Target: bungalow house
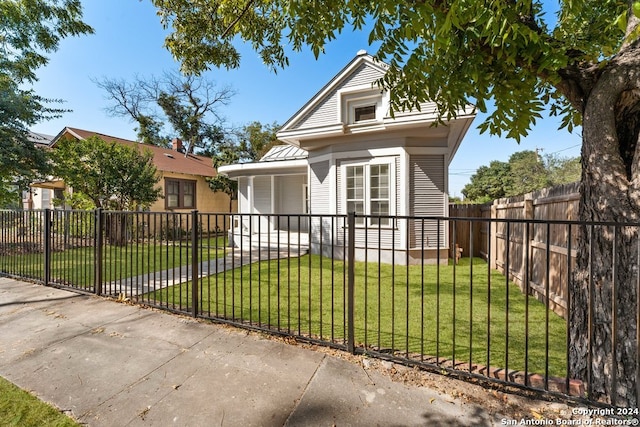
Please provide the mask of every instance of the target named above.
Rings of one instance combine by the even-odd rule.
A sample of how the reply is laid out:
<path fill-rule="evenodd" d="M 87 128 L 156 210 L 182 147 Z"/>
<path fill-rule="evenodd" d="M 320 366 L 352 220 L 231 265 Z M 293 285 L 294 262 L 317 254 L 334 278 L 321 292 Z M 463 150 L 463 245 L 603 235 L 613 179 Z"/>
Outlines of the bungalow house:
<path fill-rule="evenodd" d="M 218 174 L 212 164 L 211 158 L 191 154 L 185 155 L 180 139 L 173 139 L 171 149 L 148 145 L 144 145 L 144 150 L 150 150 L 153 155 L 153 162 L 161 176 L 160 184 L 162 188 L 164 197 L 159 199 L 151 205 L 149 210 L 155 212 L 166 211 L 180 213 L 189 212 L 196 209 L 202 212 L 227 212 L 229 208 L 229 196 L 220 192 L 214 192 L 209 188 L 206 178 L 214 177 Z M 51 208 L 53 198 L 61 198 L 65 188 L 64 180 L 53 178 L 45 182 L 39 182 L 32 185 L 31 193 L 25 201 L 25 208 L 36 209 Z M 138 142 L 128 140 L 99 133 L 66 126 L 59 134 L 53 137 L 47 147 L 54 149 L 58 141 L 69 138 L 81 140 L 96 136 L 107 142 L 113 142 L 133 147 L 141 147 Z"/>
<path fill-rule="evenodd" d="M 311 252 L 337 254 L 344 246 L 344 225 L 332 220 L 330 215 L 356 212 L 356 258 L 387 261 L 395 258 L 396 262 L 419 262 L 423 257 L 427 260 L 448 259 L 448 228 L 433 221 L 415 221 L 401 217 L 414 216 L 444 217 L 448 215 L 448 166 L 475 116 L 471 107 L 446 123 L 434 126 L 437 121 L 436 105 L 424 102 L 419 111 L 396 112 L 392 117 L 389 106 L 389 94 L 374 83 L 386 73 L 387 66 L 361 50 L 356 57 L 285 123 L 276 136 L 288 145 L 275 147 L 258 162 L 221 167 L 218 171 L 238 181 L 238 213 L 243 214 L 308 214 L 309 244 Z M 261 231 L 281 230 L 286 227 L 282 218 L 250 215 L 242 218 L 242 224 L 237 223 L 234 234 Z"/>

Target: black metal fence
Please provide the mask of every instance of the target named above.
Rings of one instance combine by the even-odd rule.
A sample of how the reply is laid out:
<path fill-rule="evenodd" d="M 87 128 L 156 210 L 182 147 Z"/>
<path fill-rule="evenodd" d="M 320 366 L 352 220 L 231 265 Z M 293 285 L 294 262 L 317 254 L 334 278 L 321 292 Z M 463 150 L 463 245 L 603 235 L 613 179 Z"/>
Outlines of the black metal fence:
<path fill-rule="evenodd" d="M 586 306 L 572 307 L 567 289 L 576 267 L 572 256 L 562 265 L 536 254 L 515 250 L 509 242 L 528 241 L 533 234 L 547 233 L 546 241 L 571 253 L 577 246 L 575 229 L 584 228 L 585 245 L 590 245 L 594 236 L 625 234 L 640 249 L 637 224 L 630 225 L 467 218 L 392 217 L 388 221 L 352 215 L 252 215 L 230 214 L 42 210 L 38 211 L 0 211 L 0 274 L 117 298 L 238 326 L 296 338 L 305 341 L 456 375 L 515 386 L 560 396 L 594 398 L 591 382 L 576 380 L 569 361 L 572 343 L 568 312 L 583 309 L 591 320 L 596 304 L 588 297 Z M 483 257 L 468 257 L 475 249 L 456 250 L 461 229 L 473 234 L 479 227 L 484 230 Z M 556 280 L 563 285 L 564 316 L 554 313 L 551 290 Z M 615 328 L 620 319 L 615 309 L 607 319 L 613 329 L 613 348 L 620 337 Z M 506 265 L 492 265 L 492 251 L 502 251 Z M 511 263 L 525 264 L 517 278 L 512 275 Z M 636 256 L 632 267 L 637 285 L 640 260 Z M 593 325 L 588 324 L 588 344 L 594 345 Z M 593 378 L 591 358 L 584 378 Z M 628 336 L 627 340 L 637 347 L 638 336 Z M 492 247 L 498 234 L 503 244 Z M 533 278 L 539 282 L 533 297 Z M 604 399 L 616 405 L 615 395 Z M 615 375 L 610 389 L 617 389 Z M 637 320 L 638 310 L 628 314 Z M 569 236 L 562 242 L 559 235 Z"/>

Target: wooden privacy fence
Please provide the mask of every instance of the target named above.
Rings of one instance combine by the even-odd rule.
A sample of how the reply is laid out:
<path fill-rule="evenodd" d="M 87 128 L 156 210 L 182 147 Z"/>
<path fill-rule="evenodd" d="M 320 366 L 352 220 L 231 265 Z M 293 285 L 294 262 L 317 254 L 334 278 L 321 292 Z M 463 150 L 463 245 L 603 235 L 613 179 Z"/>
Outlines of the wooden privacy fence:
<path fill-rule="evenodd" d="M 569 274 L 567 270 L 568 256 L 572 257 L 571 264 L 575 266 L 578 227 L 572 228 L 564 224 L 546 224 L 533 221 L 578 220 L 579 182 L 544 189 L 514 197 L 499 199 L 487 204 L 479 205 L 468 204 L 450 205 L 450 216 L 457 218 L 483 218 L 496 221 L 459 221 L 450 223 L 450 248 L 457 246 L 462 250 L 462 256 L 483 257 L 492 268 L 506 274 L 524 291 L 527 277 L 532 294 L 542 301 L 546 301 L 546 281 L 549 281 L 549 305 L 558 314 L 565 317 Z M 572 249 L 569 254 L 569 241 Z"/>

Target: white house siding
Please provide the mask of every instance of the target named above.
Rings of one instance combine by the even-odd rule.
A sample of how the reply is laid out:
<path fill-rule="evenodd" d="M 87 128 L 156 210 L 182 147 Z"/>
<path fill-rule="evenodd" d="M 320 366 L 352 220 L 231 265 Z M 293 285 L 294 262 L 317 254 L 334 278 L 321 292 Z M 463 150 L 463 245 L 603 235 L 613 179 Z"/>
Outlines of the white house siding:
<path fill-rule="evenodd" d="M 285 176 L 275 176 L 275 192 L 274 197 L 278 202 L 277 213 L 292 215 L 304 213 L 304 186 L 306 183 L 306 175 L 285 175 Z M 295 216 L 289 217 L 279 217 L 279 229 L 288 229 L 292 231 L 298 231 L 299 227 L 303 231 L 307 230 L 306 218 L 301 218 L 299 223 L 299 217 Z"/>
<path fill-rule="evenodd" d="M 375 68 L 367 64 L 361 64 L 344 82 L 341 86 L 342 88 L 346 88 L 358 86 L 369 85 L 375 84 L 375 81 L 383 77 L 384 73 L 378 69 Z"/>
<path fill-rule="evenodd" d="M 44 188 L 32 188 L 33 209 L 49 209 L 53 208 L 52 202 L 53 196 L 53 190 Z"/>
<path fill-rule="evenodd" d="M 260 223 L 258 229 L 257 217 L 254 221 L 252 232 L 256 232 L 260 231 L 262 233 L 269 231 L 273 228 L 270 225 L 271 219 L 267 216 L 262 216 L 273 213 L 272 209 L 271 178 L 270 176 L 258 176 L 253 178 L 253 200 L 254 212 L 260 214 Z"/>
<path fill-rule="evenodd" d="M 335 124 L 338 123 L 338 107 L 341 101 L 338 98 L 338 90 L 367 85 L 371 86 L 372 83 L 383 76 L 383 73 L 367 64 L 361 64 L 346 80 L 332 91 L 326 95 L 324 99 L 314 108 L 310 111 L 291 127 L 291 129 L 303 129 Z"/>
<path fill-rule="evenodd" d="M 249 179 L 244 177 L 238 179 L 238 212 L 248 212 L 249 208 L 249 194 L 248 183 Z"/>
<path fill-rule="evenodd" d="M 330 180 L 330 162 L 327 160 L 310 164 L 310 211 L 311 215 L 329 215 L 331 211 L 329 180 Z M 321 228 L 320 224 L 321 218 L 311 216 L 311 245 L 320 243 L 321 239 L 323 244 L 330 242 L 331 232 L 331 227 L 330 222 L 327 218 L 323 218 L 323 223 Z M 322 240 L 320 235 L 322 233 Z"/>
<path fill-rule="evenodd" d="M 441 217 L 446 214 L 445 178 L 444 174 L 446 169 L 444 155 L 411 155 L 409 161 L 409 167 L 410 181 L 409 186 L 410 216 L 419 216 Z M 410 245 L 414 248 L 436 248 L 438 241 L 438 228 L 437 221 L 424 221 L 424 231 L 422 231 L 422 221 L 416 221 L 410 228 Z M 440 247 L 446 247 L 445 235 L 446 223 L 440 223 Z"/>
<path fill-rule="evenodd" d="M 243 177 L 238 179 L 238 208 L 237 206 L 238 212 L 243 212 L 248 213 L 250 208 L 250 195 L 249 178 Z M 241 221 L 243 230 L 246 232 L 250 229 L 249 228 L 250 217 L 246 216 L 241 216 L 235 221 L 234 228 L 240 227 L 239 221 Z"/>
<path fill-rule="evenodd" d="M 437 113 L 437 105 L 432 102 L 422 102 L 420 105 L 420 113 Z M 396 119 L 403 117 L 412 115 L 416 114 L 417 110 L 408 110 L 404 111 L 397 111 L 394 115 Z"/>
<path fill-rule="evenodd" d="M 313 109 L 306 114 L 301 120 L 292 127 L 294 129 L 301 129 L 317 127 L 331 124 L 335 124 L 338 112 L 337 92 L 334 91 Z"/>
<path fill-rule="evenodd" d="M 330 214 L 330 202 L 329 204 L 330 193 L 328 185 L 330 169 L 330 162 L 327 160 L 310 164 L 310 200 L 311 214 Z"/>

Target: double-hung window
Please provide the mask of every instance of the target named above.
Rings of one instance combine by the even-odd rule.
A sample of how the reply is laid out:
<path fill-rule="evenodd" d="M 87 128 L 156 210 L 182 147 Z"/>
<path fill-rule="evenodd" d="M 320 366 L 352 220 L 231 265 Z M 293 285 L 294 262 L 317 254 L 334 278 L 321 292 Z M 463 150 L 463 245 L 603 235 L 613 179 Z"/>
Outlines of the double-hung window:
<path fill-rule="evenodd" d="M 347 213 L 354 212 L 359 215 L 365 215 L 364 175 L 364 165 L 359 165 L 357 166 L 346 166 L 346 201 Z M 364 217 L 356 217 L 356 225 L 364 225 Z"/>
<path fill-rule="evenodd" d="M 196 182 L 191 180 L 171 179 L 167 178 L 165 181 L 165 204 L 167 209 L 176 208 L 196 208 L 196 203 L 195 195 L 196 193 Z"/>
<path fill-rule="evenodd" d="M 387 216 L 391 215 L 391 196 L 392 192 L 391 185 L 391 175 L 392 169 L 390 163 L 380 163 L 368 164 L 347 165 L 344 169 L 346 185 L 345 192 L 347 213 L 354 212 L 359 215 L 370 215 L 369 224 L 371 225 L 390 226 L 391 222 Z M 365 225 L 365 217 L 356 217 L 356 224 L 361 226 Z"/>

